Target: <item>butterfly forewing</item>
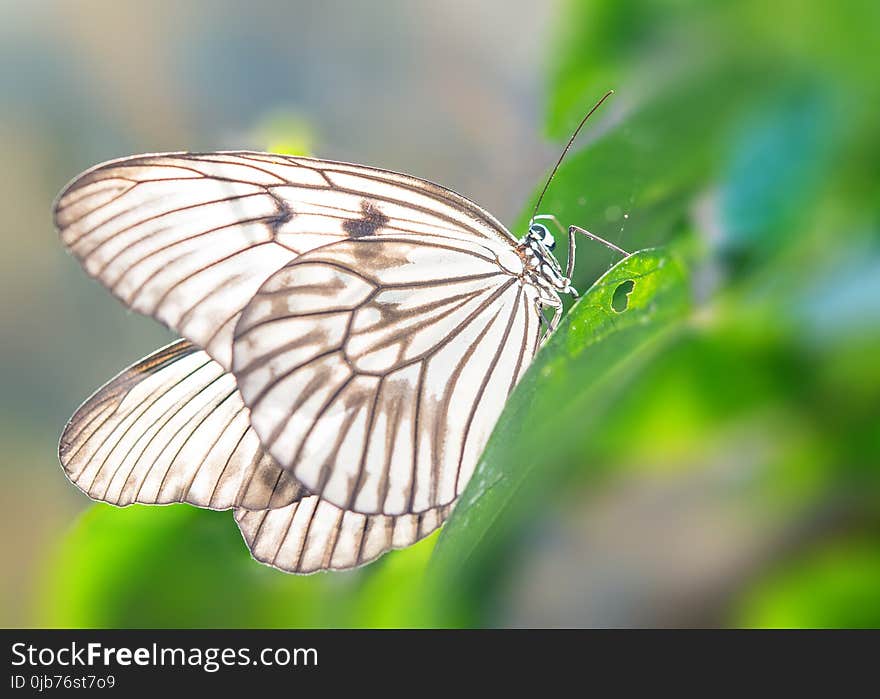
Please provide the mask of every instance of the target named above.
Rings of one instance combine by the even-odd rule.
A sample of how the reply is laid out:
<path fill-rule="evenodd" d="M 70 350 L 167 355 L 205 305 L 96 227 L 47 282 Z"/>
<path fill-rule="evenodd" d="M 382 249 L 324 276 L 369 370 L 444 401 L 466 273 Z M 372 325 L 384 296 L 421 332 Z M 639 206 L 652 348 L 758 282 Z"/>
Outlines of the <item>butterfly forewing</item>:
<path fill-rule="evenodd" d="M 509 245 L 512 240 L 500 224 L 474 203 L 444 188 L 413 177 L 372 168 L 304 158 L 244 152 L 138 156 L 110 162 L 87 171 L 65 188 L 55 204 L 55 220 L 63 242 L 87 270 L 129 307 L 159 320 L 205 349 L 226 368 L 230 367 L 231 335 L 238 314 L 266 278 L 297 255 L 338 240 L 369 235 L 390 235 L 413 232 L 432 237 L 493 241 Z"/>

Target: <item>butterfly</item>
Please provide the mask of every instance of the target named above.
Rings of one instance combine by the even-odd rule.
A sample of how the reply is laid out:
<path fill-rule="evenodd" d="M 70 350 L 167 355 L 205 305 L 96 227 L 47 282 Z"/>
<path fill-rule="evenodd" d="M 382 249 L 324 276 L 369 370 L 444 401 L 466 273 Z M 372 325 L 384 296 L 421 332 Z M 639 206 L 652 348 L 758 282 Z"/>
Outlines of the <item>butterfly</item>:
<path fill-rule="evenodd" d="M 210 509 L 230 509 L 255 559 L 292 573 L 352 568 L 422 539 L 443 523 L 469 480 L 507 398 L 560 318 L 561 294 L 573 294 L 574 232 L 589 233 L 573 225 L 569 230 L 569 260 L 564 271 L 552 253 L 556 243 L 542 216 L 534 216 L 525 236 L 517 238 L 486 210 L 455 192 L 417 177 L 365 166 L 303 157 L 232 151 L 134 156 L 97 165 L 72 181 L 57 198 L 53 216 L 62 241 L 83 268 L 129 308 L 157 319 L 182 337 L 121 372 L 89 398 L 70 419 L 59 442 L 59 457 L 68 478 L 89 497 L 116 505 L 186 503 Z"/>

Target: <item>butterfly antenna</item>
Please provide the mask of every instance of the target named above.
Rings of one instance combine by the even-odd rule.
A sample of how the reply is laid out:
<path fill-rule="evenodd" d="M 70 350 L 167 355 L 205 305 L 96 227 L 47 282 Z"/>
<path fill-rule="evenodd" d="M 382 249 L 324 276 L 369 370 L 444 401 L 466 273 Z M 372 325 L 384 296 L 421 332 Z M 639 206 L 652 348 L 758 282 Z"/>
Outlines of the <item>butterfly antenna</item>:
<path fill-rule="evenodd" d="M 576 128 L 566 145 L 551 172 L 536 203 L 531 220 L 533 220 L 537 214 L 541 203 L 546 192 L 564 158 L 572 146 L 582 128 L 592 115 L 614 91 L 609 89 L 589 111 Z"/>

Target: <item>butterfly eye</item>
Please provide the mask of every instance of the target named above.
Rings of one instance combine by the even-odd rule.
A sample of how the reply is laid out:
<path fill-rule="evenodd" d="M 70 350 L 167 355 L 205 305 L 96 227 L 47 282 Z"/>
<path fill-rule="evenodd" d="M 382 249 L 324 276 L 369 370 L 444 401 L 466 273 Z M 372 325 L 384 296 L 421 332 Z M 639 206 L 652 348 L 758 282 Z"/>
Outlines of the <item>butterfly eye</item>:
<path fill-rule="evenodd" d="M 538 240 L 541 241 L 546 248 L 551 251 L 555 249 L 555 239 L 545 225 L 539 224 L 533 224 L 529 230 L 531 235 Z"/>

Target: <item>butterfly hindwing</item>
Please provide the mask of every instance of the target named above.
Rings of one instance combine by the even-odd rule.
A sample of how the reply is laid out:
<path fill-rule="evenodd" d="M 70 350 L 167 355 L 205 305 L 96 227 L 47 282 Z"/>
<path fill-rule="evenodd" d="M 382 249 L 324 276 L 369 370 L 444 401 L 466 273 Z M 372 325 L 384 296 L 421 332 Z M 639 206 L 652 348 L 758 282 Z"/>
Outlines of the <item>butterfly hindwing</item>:
<path fill-rule="evenodd" d="M 235 519 L 246 542 L 256 560 L 288 572 L 305 574 L 328 569 L 347 569 L 368 563 L 389 550 L 407 547 L 423 538 L 439 527 L 449 514 L 450 506 L 434 509 L 420 515 L 404 515 L 398 516 L 368 515 L 342 510 L 315 496 L 311 496 L 285 507 L 259 511 L 239 509 L 235 510 Z"/>
<path fill-rule="evenodd" d="M 257 433 L 271 455 L 309 489 L 335 505 L 366 514 L 416 514 L 451 503 L 463 489 L 512 388 L 530 362 L 539 336 L 534 287 L 523 284 L 509 260 L 506 268 L 493 248 L 469 241 L 438 241 L 417 236 L 345 240 L 302 255 L 271 276 L 244 310 L 235 331 L 232 367 Z"/>
<path fill-rule="evenodd" d="M 78 409 L 62 433 L 59 449 L 60 460 L 69 479 L 90 497 L 117 505 L 185 502 L 202 507 L 220 509 L 242 506 L 256 509 L 286 506 L 308 493 L 267 454 L 250 426 L 249 415 L 231 375 L 202 351 L 183 339 L 155 352 L 121 373 L 101 388 Z"/>
<path fill-rule="evenodd" d="M 266 453 L 250 425 L 248 412 L 230 374 L 186 340 L 180 340 L 154 353 L 125 370 L 98 391 L 73 415 L 62 436 L 58 453 L 69 479 L 89 496 L 115 505 L 187 503 L 211 509 L 235 509 L 235 519 L 254 558 L 289 572 L 302 573 L 359 566 L 392 549 L 412 545 L 442 524 L 451 507 L 439 508 L 420 516 L 389 517 L 346 512 L 311 494 Z"/>

